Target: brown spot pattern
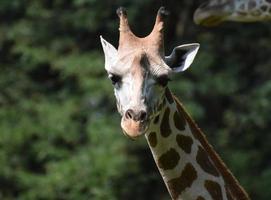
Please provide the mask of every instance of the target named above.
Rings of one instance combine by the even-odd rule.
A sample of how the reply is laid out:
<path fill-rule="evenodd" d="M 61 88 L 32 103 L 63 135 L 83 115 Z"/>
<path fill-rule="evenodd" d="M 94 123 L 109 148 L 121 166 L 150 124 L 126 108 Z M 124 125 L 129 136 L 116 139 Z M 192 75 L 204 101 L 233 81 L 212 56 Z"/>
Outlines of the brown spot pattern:
<path fill-rule="evenodd" d="M 175 127 L 181 131 L 185 130 L 185 121 L 183 117 L 180 115 L 182 114 L 180 114 L 176 111 L 174 114 L 174 121 Z"/>
<path fill-rule="evenodd" d="M 204 185 L 207 190 L 210 194 L 213 199 L 218 200 L 223 200 L 222 192 L 221 187 L 218 183 L 210 180 L 206 180 Z"/>
<path fill-rule="evenodd" d="M 170 125 L 169 123 L 169 119 L 170 109 L 167 107 L 164 113 L 160 126 L 160 131 L 162 136 L 164 137 L 168 137 L 171 133 Z"/>
<path fill-rule="evenodd" d="M 266 5 L 264 5 L 259 8 L 264 12 L 266 12 L 268 8 Z"/>
<path fill-rule="evenodd" d="M 183 107 L 182 105 L 176 97 L 174 97 L 174 99 L 180 110 L 179 112 L 181 112 L 185 117 L 185 118 L 191 129 L 192 133 L 196 139 L 198 139 L 200 143 L 201 143 L 215 165 L 226 182 L 228 184 L 232 187 L 230 191 L 236 199 L 242 199 L 246 200 L 250 199 L 248 195 L 240 185 L 236 179 L 228 169 L 220 158 L 216 153 L 213 148 L 208 142 L 205 136 L 201 130 L 198 127 L 191 117 Z"/>
<path fill-rule="evenodd" d="M 173 199 L 177 199 L 178 197 L 186 188 L 191 187 L 192 183 L 196 180 L 197 176 L 197 173 L 191 163 L 187 163 L 184 169 L 179 177 L 172 179 L 168 181 L 168 186 L 171 193 Z"/>
<path fill-rule="evenodd" d="M 207 153 L 206 152 L 201 146 L 198 146 L 198 150 L 197 154 L 196 159 L 198 163 L 204 171 L 208 173 L 218 177 L 219 175 L 218 171 L 217 170 L 210 160 Z"/>
<path fill-rule="evenodd" d="M 254 0 L 250 0 L 248 4 L 248 9 L 250 10 L 256 7 L 257 4 L 256 3 Z"/>
<path fill-rule="evenodd" d="M 199 196 L 195 199 L 198 200 L 204 200 L 206 199 L 201 196 Z"/>
<path fill-rule="evenodd" d="M 242 4 L 239 8 L 240 10 L 244 10 L 245 8 L 245 4 Z"/>
<path fill-rule="evenodd" d="M 166 170 L 173 169 L 178 163 L 180 159 L 180 155 L 177 153 L 175 149 L 171 148 L 168 151 L 161 155 L 159 159 L 158 160 L 158 164 L 159 168 Z"/>
<path fill-rule="evenodd" d="M 148 140 L 151 147 L 155 147 L 157 144 L 157 137 L 155 132 L 151 132 L 148 136 Z"/>
<path fill-rule="evenodd" d="M 154 120 L 153 123 L 156 124 L 158 123 L 159 119 L 159 117 L 161 116 L 157 115 Z"/>
<path fill-rule="evenodd" d="M 193 141 L 191 137 L 182 135 L 177 135 L 176 138 L 177 143 L 180 148 L 187 153 L 191 153 L 191 152 Z"/>
<path fill-rule="evenodd" d="M 165 90 L 165 95 L 169 103 L 171 104 L 175 101 L 174 100 L 170 91 L 167 87 Z"/>

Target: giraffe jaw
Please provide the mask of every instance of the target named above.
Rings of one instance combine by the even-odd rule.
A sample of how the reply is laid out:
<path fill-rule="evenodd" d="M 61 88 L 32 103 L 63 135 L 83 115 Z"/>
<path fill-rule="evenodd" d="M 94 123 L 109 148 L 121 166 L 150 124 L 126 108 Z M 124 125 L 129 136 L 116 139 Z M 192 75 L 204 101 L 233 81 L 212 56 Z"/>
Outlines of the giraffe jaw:
<path fill-rule="evenodd" d="M 121 127 L 123 131 L 124 134 L 130 138 L 134 139 L 140 137 L 141 135 L 145 134 L 148 128 L 148 120 L 142 121 L 136 121 L 129 119 L 125 119 L 123 116 L 121 122 Z"/>
<path fill-rule="evenodd" d="M 195 11 L 194 16 L 194 22 L 199 25 L 202 25 L 208 27 L 216 26 L 223 22 L 225 19 L 229 14 L 229 13 L 222 10 L 211 10 L 199 8 Z"/>

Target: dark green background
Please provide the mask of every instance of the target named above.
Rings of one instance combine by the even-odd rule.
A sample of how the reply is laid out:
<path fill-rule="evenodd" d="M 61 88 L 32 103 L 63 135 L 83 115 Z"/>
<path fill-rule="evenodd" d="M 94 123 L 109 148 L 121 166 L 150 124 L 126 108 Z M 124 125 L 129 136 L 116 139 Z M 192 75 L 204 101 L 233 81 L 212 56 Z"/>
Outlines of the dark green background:
<path fill-rule="evenodd" d="M 120 120 L 115 104 L 112 87 L 104 70 L 102 49 L 99 40 L 99 34 L 116 46 L 118 41 L 118 19 L 115 13 L 116 8 L 121 5 L 127 8 L 132 29 L 138 36 L 144 36 L 151 31 L 157 10 L 163 3 L 171 13 L 168 20 L 165 37 L 167 55 L 175 45 L 193 42 L 200 42 L 201 46 L 199 53 L 190 69 L 182 74 L 176 75 L 170 84 L 170 88 L 182 101 L 206 134 L 208 138 L 254 200 L 271 200 L 271 78 L 271 22 L 249 24 L 227 23 L 215 28 L 204 28 L 195 25 L 192 20 L 193 12 L 201 2 L 188 0 L 173 1 L 141 0 L 136 1 L 120 0 L 115 1 L 105 0 L 11 0 L 0 0 L 0 199 L 8 199 L 37 200 L 41 199 L 112 200 L 127 199 L 131 200 L 146 199 L 164 200 L 169 198 L 160 176 L 157 171 L 144 138 L 135 142 L 128 139 L 121 133 Z"/>

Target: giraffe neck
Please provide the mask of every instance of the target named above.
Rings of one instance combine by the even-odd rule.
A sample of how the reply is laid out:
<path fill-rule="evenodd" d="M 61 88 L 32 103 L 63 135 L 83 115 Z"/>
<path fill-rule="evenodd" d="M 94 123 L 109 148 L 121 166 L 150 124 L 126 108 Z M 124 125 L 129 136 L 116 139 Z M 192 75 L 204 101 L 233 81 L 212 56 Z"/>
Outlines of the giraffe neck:
<path fill-rule="evenodd" d="M 168 89 L 166 89 L 165 99 L 161 110 L 158 115 L 154 118 L 150 127 L 146 135 L 147 140 L 153 155 L 155 161 L 170 194 L 173 199 L 181 199 L 190 200 L 194 199 L 199 200 L 210 199 L 214 200 L 249 199 L 247 195 L 232 175 L 227 169 L 223 163 L 206 140 L 204 136 L 194 123 L 190 117 L 185 111 L 182 106 L 172 95 Z"/>
<path fill-rule="evenodd" d="M 271 20 L 271 0 L 209 0 L 209 2 L 201 5 L 194 13 L 194 20 L 196 24 L 200 24 L 206 26 L 215 26 L 225 21 L 247 22 L 266 21 Z"/>
<path fill-rule="evenodd" d="M 248 22 L 266 20 L 271 20 L 271 0 L 234 0 L 234 5 L 233 9 L 232 14 L 228 16 L 228 20 L 237 21 L 241 21 Z"/>

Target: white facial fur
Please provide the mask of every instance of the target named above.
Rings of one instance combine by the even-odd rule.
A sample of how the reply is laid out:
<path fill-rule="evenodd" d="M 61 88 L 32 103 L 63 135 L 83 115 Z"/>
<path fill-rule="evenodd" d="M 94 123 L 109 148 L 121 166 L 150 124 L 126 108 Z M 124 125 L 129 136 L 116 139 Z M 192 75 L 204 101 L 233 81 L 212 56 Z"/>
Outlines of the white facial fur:
<path fill-rule="evenodd" d="M 122 116 L 122 122 L 125 121 L 126 114 L 129 109 L 137 113 L 142 111 L 146 112 L 146 118 L 140 121 L 141 131 L 139 132 L 144 132 L 148 127 L 148 123 L 157 111 L 159 105 L 163 98 L 165 89 L 167 84 L 168 78 L 173 72 L 180 72 L 186 70 L 192 62 L 199 48 L 199 44 L 182 45 L 175 48 L 169 57 L 162 58 L 157 55 L 156 57 L 150 54 L 144 49 L 133 49 L 123 55 L 119 55 L 118 51 L 109 43 L 101 37 L 101 41 L 105 56 L 105 68 L 109 75 L 109 78 L 112 80 L 117 103 L 118 110 Z"/>

